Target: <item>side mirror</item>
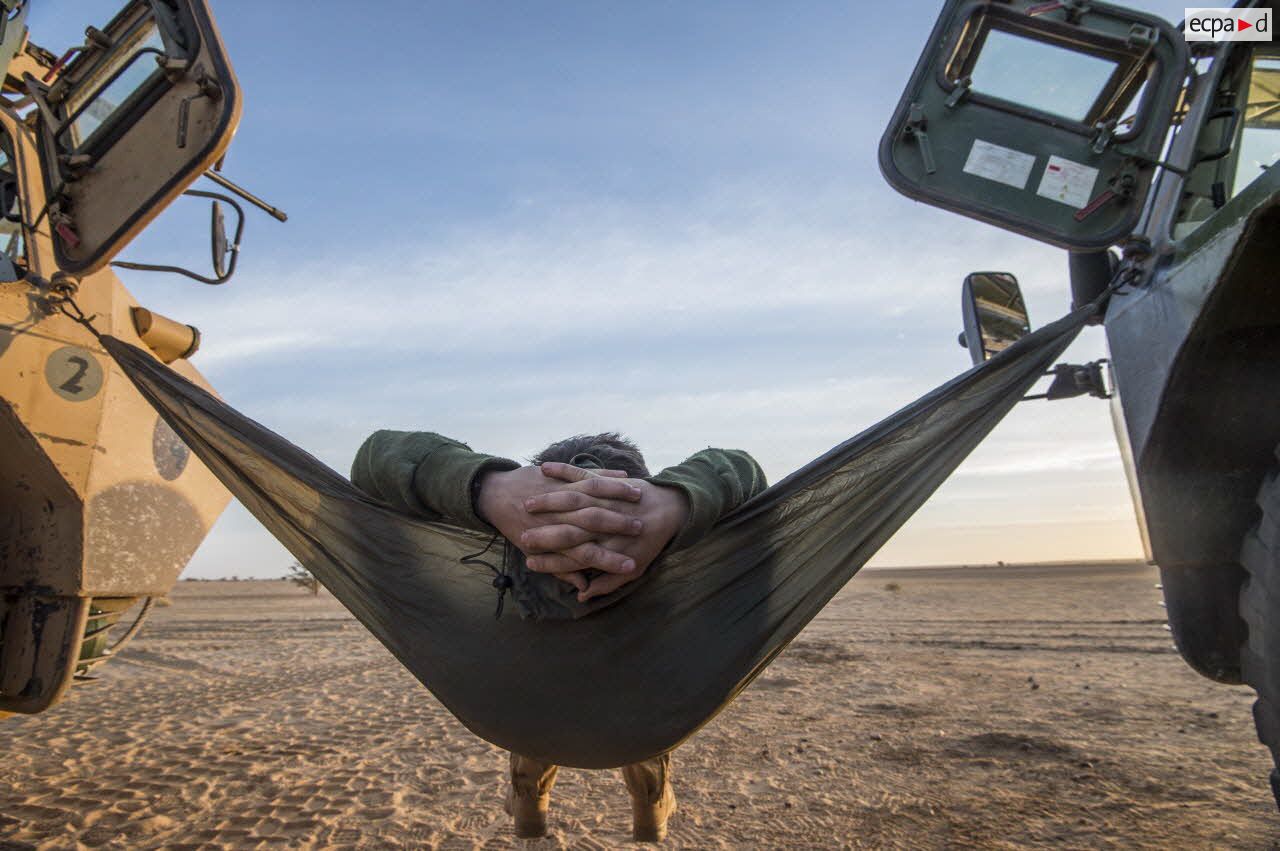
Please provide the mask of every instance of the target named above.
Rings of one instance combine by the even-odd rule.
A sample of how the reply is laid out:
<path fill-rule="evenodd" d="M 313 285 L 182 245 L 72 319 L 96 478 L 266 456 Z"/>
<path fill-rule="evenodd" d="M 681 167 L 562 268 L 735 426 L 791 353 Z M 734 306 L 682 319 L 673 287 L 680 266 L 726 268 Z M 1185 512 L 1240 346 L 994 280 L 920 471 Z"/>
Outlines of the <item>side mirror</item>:
<path fill-rule="evenodd" d="M 227 262 L 229 254 L 234 265 L 234 255 L 238 250 L 238 245 L 234 248 L 229 247 L 225 229 L 225 221 L 219 200 L 212 200 L 211 205 L 211 244 L 212 262 L 215 278 L 224 279 L 228 277 Z"/>
<path fill-rule="evenodd" d="M 239 204 L 225 195 L 200 190 L 188 189 L 182 195 L 212 199 L 211 220 L 211 254 L 214 276 L 205 276 L 182 267 L 123 261 L 111 261 L 110 266 L 138 271 L 163 272 L 179 274 L 206 284 L 217 285 L 224 283 L 234 275 L 244 227 L 244 213 Z M 227 203 L 238 216 L 233 238 L 229 242 L 226 234 L 224 216 L 219 202 Z"/>
<path fill-rule="evenodd" d="M 1025 303 L 1016 277 L 1006 272 L 974 272 L 965 277 L 962 289 L 962 312 L 964 331 L 960 338 L 961 345 L 968 348 L 974 365 L 980 364 L 1031 332 Z"/>

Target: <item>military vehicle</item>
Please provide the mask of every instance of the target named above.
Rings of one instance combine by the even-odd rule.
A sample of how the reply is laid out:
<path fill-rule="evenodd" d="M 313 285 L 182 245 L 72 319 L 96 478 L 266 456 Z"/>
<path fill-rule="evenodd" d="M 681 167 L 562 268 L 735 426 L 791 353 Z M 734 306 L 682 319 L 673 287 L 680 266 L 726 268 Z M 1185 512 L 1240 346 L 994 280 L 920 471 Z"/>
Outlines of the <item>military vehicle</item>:
<path fill-rule="evenodd" d="M 888 183 L 910 197 L 1067 249 L 1073 304 L 1101 301 L 1110 362 L 1056 366 L 1048 399 L 1089 394 L 1109 399 L 1147 555 L 1159 568 L 1168 621 L 1178 651 L 1196 671 L 1221 683 L 1246 683 L 1258 692 L 1254 712 L 1259 738 L 1280 762 L 1280 310 L 1280 47 L 1272 39 L 1275 13 L 1246 2 L 1218 14 L 1220 32 L 1254 40 L 1188 41 L 1207 27 L 1194 18 L 1185 32 L 1156 17 L 1113 5 L 1075 0 L 947 0 L 880 144 L 879 160 Z M 978 362 L 1030 328 L 1014 276 L 986 271 L 965 279 L 963 343 Z M 1271 772 L 1271 787 L 1280 804 L 1280 772 Z"/>
<path fill-rule="evenodd" d="M 88 26 L 84 43 L 58 57 L 28 40 L 25 0 L 0 0 L 0 66 L 5 68 L 0 111 L 0 714 L 43 712 L 134 636 L 155 601 L 167 594 L 230 496 L 134 389 L 89 332 L 60 309 L 71 295 L 99 330 L 148 349 L 182 376 L 205 384 L 190 360 L 200 343 L 198 330 L 141 306 L 109 268 L 113 265 L 147 271 L 175 272 L 209 284 L 222 284 L 234 273 L 244 221 L 242 206 L 226 194 L 187 188 L 202 176 L 282 220 L 285 216 L 241 189 L 217 170 L 238 123 L 242 98 L 205 0 L 133 0 L 102 29 Z M 178 267 L 112 260 L 121 249 L 181 194 L 212 200 L 212 269 L 207 275 Z M 226 238 L 223 203 L 238 216 L 233 239 Z"/>

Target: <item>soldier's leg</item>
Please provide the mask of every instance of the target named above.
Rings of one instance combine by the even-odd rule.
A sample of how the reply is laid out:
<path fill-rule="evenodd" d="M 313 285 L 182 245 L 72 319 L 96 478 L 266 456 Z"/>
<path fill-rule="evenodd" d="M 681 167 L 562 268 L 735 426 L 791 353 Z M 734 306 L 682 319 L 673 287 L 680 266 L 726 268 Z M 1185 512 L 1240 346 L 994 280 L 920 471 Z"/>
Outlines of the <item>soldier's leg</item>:
<path fill-rule="evenodd" d="M 623 767 L 621 772 L 631 798 L 633 817 L 633 838 L 637 841 L 656 842 L 665 838 L 667 831 L 667 821 L 676 808 L 675 798 L 670 778 L 670 753 Z"/>
<path fill-rule="evenodd" d="M 550 794 L 558 771 L 557 765 L 542 762 L 511 752 L 510 757 L 510 776 L 511 782 L 506 801 L 506 811 L 513 817 L 515 831 L 518 837 L 525 838 L 545 836 Z"/>

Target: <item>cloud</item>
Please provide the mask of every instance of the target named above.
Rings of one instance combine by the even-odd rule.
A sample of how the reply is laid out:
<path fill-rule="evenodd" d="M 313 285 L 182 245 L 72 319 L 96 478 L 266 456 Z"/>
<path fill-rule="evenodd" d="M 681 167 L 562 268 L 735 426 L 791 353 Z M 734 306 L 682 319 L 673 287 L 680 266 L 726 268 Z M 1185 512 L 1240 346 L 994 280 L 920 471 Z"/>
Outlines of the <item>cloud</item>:
<path fill-rule="evenodd" d="M 956 344 L 960 270 L 993 267 L 1021 270 L 1033 315 L 1048 320 L 1066 309 L 1065 265 L 1059 253 L 913 204 L 868 212 L 856 196 L 835 192 L 798 202 L 767 186 L 728 189 L 687 208 L 542 200 L 514 212 L 511 222 L 427 232 L 411 244 L 373 246 L 356 259 L 332 246 L 297 266 L 251 267 L 216 299 L 201 293 L 197 310 L 206 344 L 196 360 L 230 402 L 344 472 L 359 442 L 376 427 L 427 428 L 465 439 L 477 448 L 522 459 L 571 432 L 618 429 L 633 435 L 658 468 L 710 444 L 752 450 L 774 481 L 966 368 L 968 358 Z M 1059 477 L 1109 481 L 1110 506 L 1123 503 L 1123 485 L 1101 404 L 1086 430 L 1042 406 L 1022 406 L 958 473 L 904 535 L 922 540 L 973 520 L 971 507 L 1019 503 L 1003 513 L 1034 523 L 1072 515 L 1069 505 L 1085 498 Z M 215 574 L 232 541 L 260 555 L 239 561 L 276 576 L 282 556 L 242 511 L 232 511 L 194 563 L 195 574 Z M 1101 521 L 1122 530 L 1133 519 L 1110 507 Z M 1017 495 L 1048 480 L 1047 501 Z M 935 551 L 898 542 L 887 552 L 922 554 Z M 1082 346 L 1090 358 L 1102 345 L 1096 337 Z M 963 545 L 981 548 L 981 535 Z"/>
<path fill-rule="evenodd" d="M 709 199 L 699 208 L 678 211 L 603 204 L 548 205 L 523 211 L 503 226 L 426 233 L 416 244 L 372 246 L 360 261 L 330 250 L 297 267 L 255 268 L 234 281 L 234 297 L 205 301 L 200 310 L 200 326 L 207 332 L 203 360 L 220 371 L 269 356 L 300 356 L 337 349 L 364 358 L 387 352 L 444 354 L 469 349 L 519 354 L 538 348 L 566 350 L 605 340 L 633 340 L 648 335 L 676 338 L 748 337 L 772 333 L 770 316 L 799 324 L 839 314 L 851 333 L 877 337 L 902 328 L 913 316 L 956 324 L 955 317 L 936 308 L 958 301 L 957 269 L 990 257 L 995 242 L 989 229 L 950 226 L 932 233 L 924 246 L 893 245 L 885 221 L 855 212 L 859 199 L 850 195 L 809 202 L 810 219 L 796 221 L 786 201 L 766 196 L 772 187 Z M 1021 254 L 1037 254 L 1035 246 L 1024 246 Z"/>

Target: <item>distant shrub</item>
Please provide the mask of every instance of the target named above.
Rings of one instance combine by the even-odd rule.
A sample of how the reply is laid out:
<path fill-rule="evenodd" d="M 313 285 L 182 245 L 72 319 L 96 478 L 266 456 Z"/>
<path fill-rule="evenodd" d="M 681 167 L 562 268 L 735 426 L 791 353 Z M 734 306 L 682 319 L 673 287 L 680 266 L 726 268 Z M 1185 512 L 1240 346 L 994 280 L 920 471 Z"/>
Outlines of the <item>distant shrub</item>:
<path fill-rule="evenodd" d="M 298 562 L 294 561 L 288 568 L 288 573 L 284 578 L 307 590 L 314 596 L 318 595 L 320 586 L 318 580 Z"/>

